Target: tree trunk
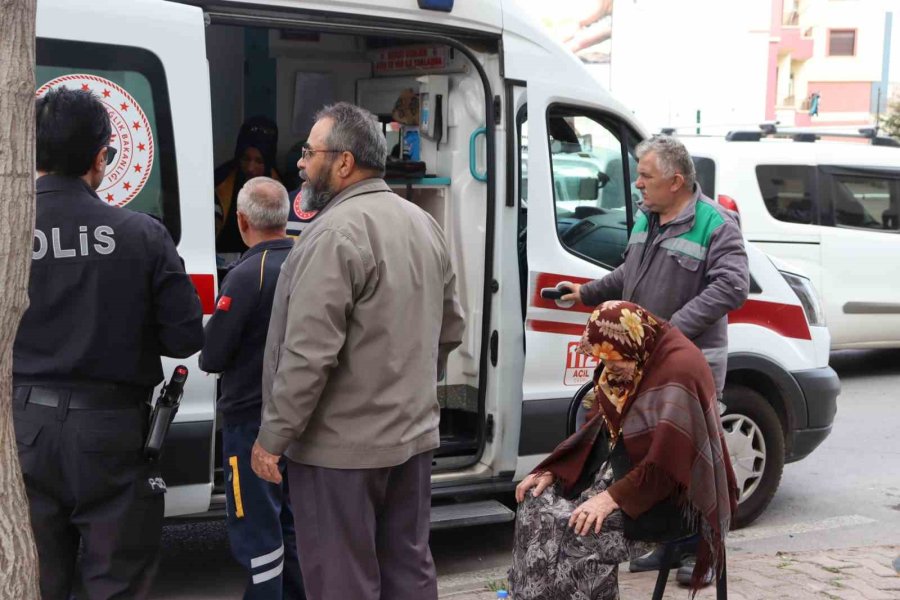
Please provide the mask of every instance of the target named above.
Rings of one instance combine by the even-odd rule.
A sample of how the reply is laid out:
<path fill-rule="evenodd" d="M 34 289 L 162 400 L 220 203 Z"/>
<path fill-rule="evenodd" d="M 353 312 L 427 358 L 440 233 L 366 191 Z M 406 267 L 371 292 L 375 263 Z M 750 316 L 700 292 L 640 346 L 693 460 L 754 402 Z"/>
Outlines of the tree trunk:
<path fill-rule="evenodd" d="M 0 598 L 39 600 L 38 560 L 31 529 L 29 510 L 16 447 L 11 408 L 12 347 L 21 317 L 28 305 L 28 278 L 30 272 L 35 200 L 34 179 L 35 20 L 36 0 L 0 0 L 0 131 Z"/>

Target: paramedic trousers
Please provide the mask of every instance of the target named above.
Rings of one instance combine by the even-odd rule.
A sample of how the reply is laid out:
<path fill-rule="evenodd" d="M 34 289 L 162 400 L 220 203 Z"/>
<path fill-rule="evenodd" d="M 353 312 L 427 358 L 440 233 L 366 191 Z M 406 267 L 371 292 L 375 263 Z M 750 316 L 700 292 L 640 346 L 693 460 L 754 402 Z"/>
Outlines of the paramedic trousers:
<path fill-rule="evenodd" d="M 259 432 L 260 420 L 222 425 L 223 463 L 226 482 L 227 528 L 233 557 L 247 570 L 248 579 L 243 598 L 247 600 L 306 600 L 297 553 L 293 515 L 291 509 L 287 476 L 279 486 L 258 478 L 251 469 L 251 450 Z"/>
<path fill-rule="evenodd" d="M 291 483 L 301 567 L 308 597 L 313 600 L 437 600 L 436 574 L 429 546 L 432 451 L 414 456 L 396 467 L 369 469 L 332 469 L 301 464 L 288 460 L 288 473 Z"/>
<path fill-rule="evenodd" d="M 14 421 L 18 451 L 29 501 L 31 521 L 40 562 L 40 584 L 42 600 L 67 600 L 80 584 L 89 600 L 146 599 L 157 567 L 163 521 L 165 485 L 156 466 L 143 459 L 143 446 L 148 427 L 150 392 L 107 386 L 74 388 L 14 384 Z M 81 544 L 80 564 L 75 568 Z"/>

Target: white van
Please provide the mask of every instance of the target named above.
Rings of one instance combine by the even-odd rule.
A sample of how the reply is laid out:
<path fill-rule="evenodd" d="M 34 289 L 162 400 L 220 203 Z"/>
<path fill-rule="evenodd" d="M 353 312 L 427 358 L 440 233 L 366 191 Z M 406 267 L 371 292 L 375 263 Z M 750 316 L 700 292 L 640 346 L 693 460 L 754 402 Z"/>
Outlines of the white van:
<path fill-rule="evenodd" d="M 99 194 L 109 202 L 158 216 L 175 238 L 208 315 L 213 311 L 216 286 L 213 191 L 214 156 L 227 159 L 243 117 L 267 113 L 279 126 L 279 159 L 283 177 L 291 176 L 292 153 L 308 134 L 312 114 L 322 102 L 345 100 L 359 103 L 387 121 L 398 95 L 412 87 L 422 101 L 421 156 L 431 177 L 390 181 L 395 190 L 433 215 L 447 231 L 467 325 L 464 343 L 450 358 L 447 376 L 439 387 L 442 444 L 434 459 L 435 527 L 508 520 L 513 514 L 496 501 L 468 501 L 508 490 L 565 436 L 567 411 L 574 392 L 590 377 L 593 366 L 572 351 L 588 316 L 585 307 L 566 307 L 540 297 L 539 289 L 599 277 L 620 263 L 634 214 L 635 146 L 645 135 L 628 110 L 602 90 L 574 57 L 552 41 L 509 0 L 384 0 L 376 4 L 357 0 L 194 0 L 38 0 L 37 76 L 39 90 L 63 84 L 92 90 L 105 101 L 115 126 L 118 160 L 111 165 Z M 739 522 L 748 523 L 765 507 L 779 483 L 783 463 L 809 454 L 830 432 L 839 384 L 828 364 L 829 336 L 814 315 L 817 301 L 796 275 L 782 276 L 765 255 L 751 247 L 752 295 L 730 319 L 731 354 L 724 420 L 743 493 Z M 193 358 L 186 393 L 164 455 L 168 516 L 194 515 L 222 508 L 221 452 L 217 447 L 214 377 L 201 374 Z M 399 134 L 386 125 L 391 146 Z"/>
<path fill-rule="evenodd" d="M 824 141 L 826 130 L 779 131 L 769 136 L 760 131 L 735 131 L 724 137 L 686 137 L 682 138 L 694 157 L 704 190 L 711 197 L 726 195 L 739 209 L 746 238 L 761 249 L 808 273 L 823 302 L 825 320 L 832 338 L 832 348 L 900 348 L 900 297 L 895 284 L 900 280 L 900 146 L 900 142 L 884 137 L 874 138 L 874 131 L 862 130 L 855 140 Z"/>

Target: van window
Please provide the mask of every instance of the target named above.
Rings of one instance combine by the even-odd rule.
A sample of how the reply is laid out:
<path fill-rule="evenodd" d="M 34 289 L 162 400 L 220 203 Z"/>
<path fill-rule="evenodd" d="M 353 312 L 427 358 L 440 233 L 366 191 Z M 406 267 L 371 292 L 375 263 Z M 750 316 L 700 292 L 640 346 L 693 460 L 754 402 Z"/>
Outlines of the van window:
<path fill-rule="evenodd" d="M 551 107 L 548 113 L 548 129 L 557 229 L 560 241 L 565 248 L 577 255 L 610 268 L 614 268 L 622 263 L 628 235 L 628 212 L 625 205 L 632 197 L 632 187 L 637 175 L 633 157 L 629 156 L 630 180 L 626 183 L 623 161 L 623 145 L 616 133 L 619 129 L 617 124 L 600 117 L 589 116 L 571 107 Z"/>
<path fill-rule="evenodd" d="M 173 133 L 165 75 L 161 61 L 153 53 L 141 48 L 37 38 L 36 82 L 38 95 L 58 86 L 91 90 L 106 106 L 114 130 L 110 143 L 117 151 L 115 159 L 107 168 L 104 179 L 97 191 L 100 198 L 112 205 L 150 214 L 165 224 L 176 243 L 180 240 L 179 202 Z"/>
<path fill-rule="evenodd" d="M 696 179 L 704 195 L 710 198 L 715 198 L 715 163 L 712 159 L 704 157 L 697 157 L 692 157 L 695 166 L 696 174 Z"/>
<path fill-rule="evenodd" d="M 795 165 L 759 165 L 756 169 L 757 179 L 764 202 L 768 211 L 774 218 L 785 222 L 805 224 L 810 224 L 816 222 L 816 207 L 813 193 L 815 172 L 814 167 Z"/>
<path fill-rule="evenodd" d="M 831 178 L 833 183 L 832 190 L 834 221 L 837 226 L 857 227 L 885 231 L 883 230 L 900 231 L 900 223 L 898 223 L 898 209 L 900 209 L 900 172 L 892 176 L 888 174 L 854 175 L 843 173 L 834 173 Z"/>

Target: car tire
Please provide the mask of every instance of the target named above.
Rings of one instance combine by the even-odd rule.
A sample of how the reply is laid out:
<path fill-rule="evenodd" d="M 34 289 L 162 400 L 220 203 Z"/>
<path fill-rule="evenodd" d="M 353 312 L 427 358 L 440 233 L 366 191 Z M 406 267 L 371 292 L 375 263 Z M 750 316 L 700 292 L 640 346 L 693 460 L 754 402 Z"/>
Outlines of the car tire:
<path fill-rule="evenodd" d="M 773 407 L 759 392 L 744 386 L 732 385 L 725 388 L 723 401 L 727 408 L 721 417 L 726 441 L 739 488 L 739 505 L 732 521 L 732 528 L 736 529 L 749 525 L 766 509 L 779 485 L 783 470 L 785 454 L 784 436 L 780 421 Z"/>

